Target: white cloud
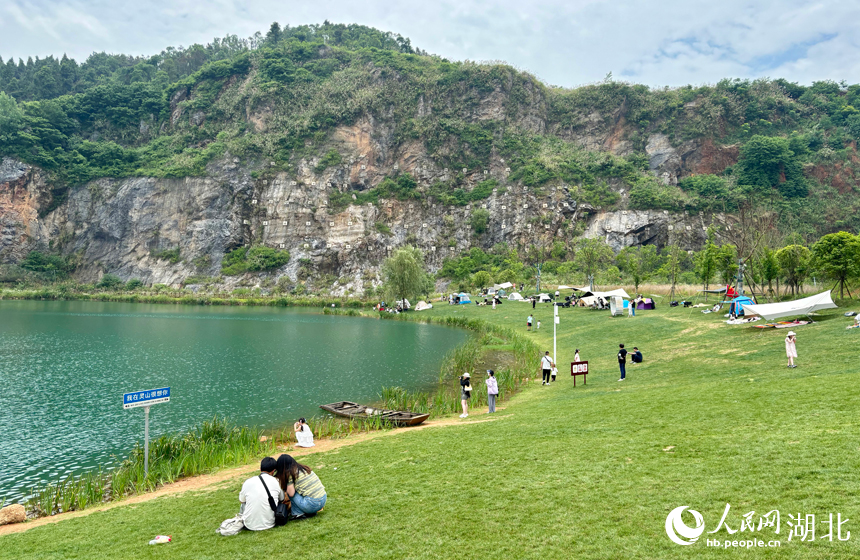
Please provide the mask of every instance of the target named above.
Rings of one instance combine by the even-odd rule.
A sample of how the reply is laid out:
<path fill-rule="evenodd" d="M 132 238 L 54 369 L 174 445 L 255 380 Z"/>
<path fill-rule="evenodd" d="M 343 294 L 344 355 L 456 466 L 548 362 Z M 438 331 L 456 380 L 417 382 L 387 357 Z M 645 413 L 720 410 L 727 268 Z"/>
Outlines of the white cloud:
<path fill-rule="evenodd" d="M 20 57 L 66 53 L 81 60 L 94 51 L 149 55 L 169 46 L 188 45 L 228 34 L 248 36 L 257 31 L 265 32 L 272 21 L 293 25 L 328 21 L 365 24 L 411 37 L 413 45 L 450 59 L 505 60 L 554 84 L 569 86 L 601 80 L 610 71 L 618 78 L 656 86 L 711 83 L 725 77 L 753 78 L 765 75 L 808 83 L 822 78 L 860 82 L 860 45 L 855 39 L 860 23 L 860 3 L 831 0 L 730 0 L 714 1 L 557 0 L 527 3 L 520 0 L 443 0 L 436 2 L 393 2 L 389 0 L 300 2 L 219 0 L 180 2 L 146 0 L 130 3 L 92 0 L 6 0 L 0 8 L 0 55 Z"/>

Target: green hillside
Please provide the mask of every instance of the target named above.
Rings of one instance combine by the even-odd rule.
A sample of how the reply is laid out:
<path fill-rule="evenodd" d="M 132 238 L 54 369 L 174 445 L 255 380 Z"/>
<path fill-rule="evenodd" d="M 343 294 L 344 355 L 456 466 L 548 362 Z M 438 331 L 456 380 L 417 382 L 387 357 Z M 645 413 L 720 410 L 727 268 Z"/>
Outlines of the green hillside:
<path fill-rule="evenodd" d="M 132 176 L 179 177 L 206 174 L 206 165 L 228 154 L 263 177 L 278 171 L 294 172 L 303 161 L 311 161 L 319 174 L 349 157 L 333 140 L 334 129 L 364 120 L 373 123 L 373 134 L 395 150 L 417 143 L 438 167 L 473 170 L 489 167 L 492 158 L 503 158 L 510 169 L 509 181 L 533 190 L 564 183 L 574 189 L 578 200 L 597 208 L 626 207 L 678 211 L 733 211 L 750 204 L 779 213 L 784 228 L 811 237 L 841 229 L 857 230 L 860 222 L 855 172 L 860 166 L 855 143 L 860 134 L 860 85 L 817 81 L 809 87 L 781 80 L 724 80 L 715 85 L 670 89 L 607 81 L 573 89 L 554 88 L 506 65 L 451 61 L 416 50 L 406 38 L 362 26 L 328 24 L 281 28 L 275 23 L 267 34 L 243 40 L 235 36 L 143 57 L 96 53 L 80 64 L 66 57 L 0 63 L 0 155 L 14 156 L 50 172 L 56 207 L 68 190 L 95 178 Z M 695 167 L 682 161 L 678 184 L 664 184 L 648 171 L 647 142 L 656 134 L 664 135 L 675 148 L 695 146 L 702 158 Z M 396 192 L 387 184 L 382 192 L 416 198 L 431 197 L 445 204 L 462 204 L 484 197 L 459 172 L 444 181 L 419 187 L 402 180 Z M 334 203 L 351 204 L 353 193 L 364 193 L 360 202 L 374 202 L 373 185 L 347 184 L 332 187 Z"/>

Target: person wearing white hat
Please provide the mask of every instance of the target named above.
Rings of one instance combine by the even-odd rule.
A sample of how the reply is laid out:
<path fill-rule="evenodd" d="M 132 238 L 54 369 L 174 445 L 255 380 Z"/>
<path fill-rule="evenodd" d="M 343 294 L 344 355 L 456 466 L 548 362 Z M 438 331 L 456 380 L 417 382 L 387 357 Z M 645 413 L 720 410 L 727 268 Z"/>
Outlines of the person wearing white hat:
<path fill-rule="evenodd" d="M 461 403 L 463 412 L 460 416 L 460 418 L 464 418 L 468 417 L 468 403 L 472 390 L 470 382 L 470 374 L 467 372 L 460 377 L 461 395 Z"/>
<path fill-rule="evenodd" d="M 789 331 L 785 340 L 785 344 L 788 361 L 788 368 L 794 368 L 798 367 L 794 364 L 794 360 L 797 356 L 796 343 L 796 333 L 792 331 Z"/>

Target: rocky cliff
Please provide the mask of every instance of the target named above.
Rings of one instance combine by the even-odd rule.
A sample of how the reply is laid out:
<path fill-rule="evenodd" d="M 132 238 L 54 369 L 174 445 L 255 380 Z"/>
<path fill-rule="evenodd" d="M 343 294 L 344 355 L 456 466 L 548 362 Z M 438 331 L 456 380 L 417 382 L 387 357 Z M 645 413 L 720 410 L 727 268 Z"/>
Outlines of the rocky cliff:
<path fill-rule="evenodd" d="M 247 167 L 229 156 L 208 164 L 206 176 L 177 179 L 139 177 L 96 180 L 71 191 L 66 200 L 53 210 L 46 211 L 51 200 L 49 183 L 39 168 L 5 157 L 0 166 L 0 258 L 5 262 L 17 262 L 30 250 L 54 250 L 77 257 L 77 279 L 96 282 L 105 272 L 151 284 L 181 285 L 188 277 L 218 277 L 225 252 L 244 245 L 261 244 L 290 251 L 291 262 L 277 271 L 222 278 L 225 286 L 256 285 L 268 278 L 288 277 L 292 283 L 300 281 L 302 272 L 338 278 L 334 292 L 361 292 L 364 286 L 378 284 L 378 266 L 393 249 L 406 243 L 423 249 L 430 270 L 438 270 L 443 260 L 475 245 L 487 249 L 500 242 L 516 247 L 551 244 L 556 239 L 571 241 L 577 228 L 588 237 L 600 237 L 617 250 L 629 245 L 678 243 L 690 249 L 698 247 L 712 218 L 664 211 L 597 210 L 576 200 L 567 184 L 534 190 L 507 180 L 510 170 L 503 158 L 494 157 L 486 169 L 440 169 L 416 142 L 405 146 L 381 145 L 370 124 L 337 129 L 338 148 L 346 154 L 345 162 L 316 174 L 317 160 L 301 160 L 296 173 L 263 173 L 266 164 Z M 445 206 L 428 198 L 403 201 L 392 197 L 368 204 L 331 209 L 329 194 L 377 184 L 385 177 L 406 171 L 415 176 L 420 189 L 460 172 L 471 186 L 490 178 L 498 180 L 490 197 L 465 206 Z M 679 152 L 657 135 L 648 142 L 651 170 L 668 182 L 675 182 L 691 161 L 700 166 L 710 158 L 707 146 L 688 146 Z M 479 208 L 489 212 L 487 230 L 479 235 L 474 233 L 470 217 Z M 158 256 L 178 248 L 177 263 Z M 583 144 L 600 141 L 582 137 Z"/>

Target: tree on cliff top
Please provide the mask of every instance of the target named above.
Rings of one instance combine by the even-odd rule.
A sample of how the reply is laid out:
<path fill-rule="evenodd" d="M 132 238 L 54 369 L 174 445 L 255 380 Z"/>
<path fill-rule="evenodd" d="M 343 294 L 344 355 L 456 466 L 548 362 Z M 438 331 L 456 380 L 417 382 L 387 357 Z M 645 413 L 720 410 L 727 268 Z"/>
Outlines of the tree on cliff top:
<path fill-rule="evenodd" d="M 398 248 L 383 264 L 382 269 L 384 280 L 384 292 L 389 299 L 397 301 L 423 295 L 429 293 L 431 281 L 424 271 L 424 257 L 420 249 L 410 246 Z"/>

